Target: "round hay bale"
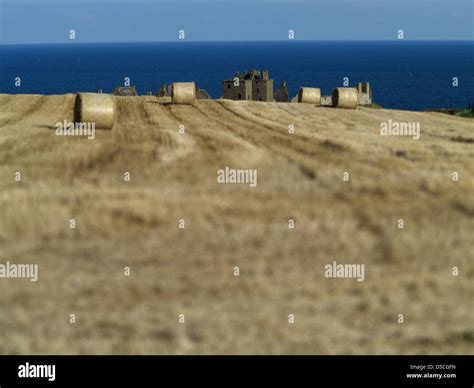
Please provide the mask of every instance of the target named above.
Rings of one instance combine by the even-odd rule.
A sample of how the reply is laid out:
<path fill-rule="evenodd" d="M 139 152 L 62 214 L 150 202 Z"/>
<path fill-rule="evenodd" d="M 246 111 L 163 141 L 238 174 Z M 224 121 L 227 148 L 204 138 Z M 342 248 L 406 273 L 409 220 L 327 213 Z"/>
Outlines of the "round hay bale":
<path fill-rule="evenodd" d="M 321 92 L 320 88 L 301 87 L 298 94 L 298 103 L 303 103 L 314 104 L 319 106 L 321 101 Z"/>
<path fill-rule="evenodd" d="M 196 97 L 196 87 L 194 82 L 179 82 L 173 83 L 172 90 L 172 103 L 177 104 L 194 105 Z"/>
<path fill-rule="evenodd" d="M 332 106 L 334 107 L 348 109 L 356 109 L 358 104 L 358 93 L 356 88 L 346 87 L 335 88 L 332 94 Z"/>
<path fill-rule="evenodd" d="M 84 93 L 80 93 L 76 95 L 75 106 L 75 123 L 95 123 L 95 129 L 112 129 L 114 122 L 114 116 L 115 110 L 113 97 L 108 94 Z"/>

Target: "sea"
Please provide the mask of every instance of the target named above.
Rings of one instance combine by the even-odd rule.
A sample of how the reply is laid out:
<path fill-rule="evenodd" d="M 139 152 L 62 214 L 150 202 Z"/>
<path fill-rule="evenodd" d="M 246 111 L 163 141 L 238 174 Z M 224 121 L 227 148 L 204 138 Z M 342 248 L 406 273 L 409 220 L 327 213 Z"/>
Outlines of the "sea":
<path fill-rule="evenodd" d="M 184 41 L 160 43 L 107 43 L 99 44 L 76 43 L 41 45 L 0 45 L 0 93 L 55 94 L 82 92 L 96 92 L 100 89 L 107 93 L 124 84 L 127 78 L 140 94 L 156 93 L 161 85 L 184 81 L 195 81 L 199 87 L 206 90 L 213 99 L 222 96 L 222 80 L 233 78 L 236 71 L 253 70 L 269 70 L 270 76 L 275 82 L 275 91 L 284 80 L 291 96 L 296 95 L 300 86 L 320 87 L 323 95 L 329 95 L 334 88 L 347 85 L 354 86 L 359 82 L 370 82 L 373 92 L 373 101 L 383 107 L 391 109 L 421 110 L 447 108 L 467 108 L 469 104 L 474 105 L 474 41 L 399 41 L 295 41 L 273 42 L 190 42 Z"/>

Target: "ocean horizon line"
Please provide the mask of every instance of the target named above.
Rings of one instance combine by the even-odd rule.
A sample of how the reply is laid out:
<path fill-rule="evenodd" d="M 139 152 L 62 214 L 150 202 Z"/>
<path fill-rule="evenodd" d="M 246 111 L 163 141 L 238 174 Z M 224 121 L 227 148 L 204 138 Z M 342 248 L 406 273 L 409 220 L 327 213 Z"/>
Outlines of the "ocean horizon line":
<path fill-rule="evenodd" d="M 255 43 L 286 43 L 290 44 L 301 43 L 398 43 L 402 44 L 411 43 L 474 43 L 474 39 L 445 40 L 399 39 L 359 40 L 339 40 L 341 39 L 313 40 L 297 39 L 291 40 L 285 39 L 287 40 L 216 40 L 212 41 L 202 40 L 180 40 L 158 41 L 140 41 L 104 42 L 81 42 L 73 41 L 46 43 L 41 42 L 37 43 L 8 43 L 0 42 L 0 46 L 34 46 L 85 45 L 111 45 L 134 44 L 169 44 L 173 43 L 180 44 L 218 44 Z"/>

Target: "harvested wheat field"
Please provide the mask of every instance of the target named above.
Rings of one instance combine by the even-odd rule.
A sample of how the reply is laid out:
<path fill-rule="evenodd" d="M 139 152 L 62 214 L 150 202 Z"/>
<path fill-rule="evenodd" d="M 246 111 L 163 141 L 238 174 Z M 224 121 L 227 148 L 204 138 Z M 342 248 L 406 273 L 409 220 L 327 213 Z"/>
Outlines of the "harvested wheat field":
<path fill-rule="evenodd" d="M 55 136 L 55 123 L 73 119 L 74 94 L 50 96 L 30 95 L 0 95 L 0 263 L 38 263 L 39 280 L 0 278 L 0 354 L 317 354 L 474 354 L 474 120 L 440 114 L 365 108 L 345 110 L 295 104 L 199 100 L 195 106 L 166 104 L 153 97 L 114 97 L 116 108 L 114 129 L 97 132 L 94 141 L 80 136 Z M 422 138 L 380 136 L 380 124 L 388 120 L 420 122 Z M 226 168 L 258 170 L 258 185 L 217 183 L 217 171 Z M 365 279 L 325 277 L 325 266 L 334 262 L 365 265 Z"/>

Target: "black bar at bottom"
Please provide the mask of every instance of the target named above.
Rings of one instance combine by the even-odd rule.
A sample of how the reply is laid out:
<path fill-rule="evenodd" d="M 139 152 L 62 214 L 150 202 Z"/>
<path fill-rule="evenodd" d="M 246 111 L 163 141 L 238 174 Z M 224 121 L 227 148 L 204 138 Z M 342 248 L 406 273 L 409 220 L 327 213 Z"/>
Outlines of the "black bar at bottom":
<path fill-rule="evenodd" d="M 239 383 L 245 386 L 254 386 L 260 384 L 265 387 L 272 383 L 285 384 L 294 387 L 304 386 L 325 387 L 345 386 L 350 387 L 367 386 L 375 384 L 380 387 L 474 387 L 474 356 L 469 356 L 0 356 L 0 388 L 28 386 L 86 387 L 99 384 L 106 386 L 162 386 L 182 385 L 189 380 L 196 383 L 217 383 L 222 386 Z"/>

